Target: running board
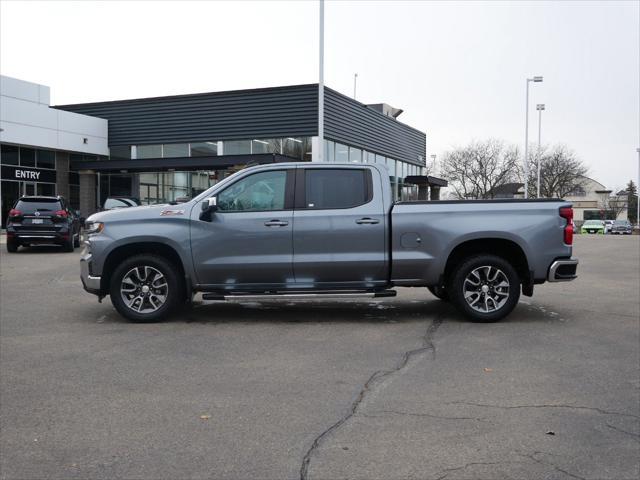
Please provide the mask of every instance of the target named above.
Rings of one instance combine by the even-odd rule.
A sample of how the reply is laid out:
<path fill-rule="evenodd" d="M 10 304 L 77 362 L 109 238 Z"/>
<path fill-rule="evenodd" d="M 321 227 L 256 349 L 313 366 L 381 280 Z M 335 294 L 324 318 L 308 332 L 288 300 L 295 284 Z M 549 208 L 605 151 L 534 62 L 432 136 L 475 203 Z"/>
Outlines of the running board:
<path fill-rule="evenodd" d="M 202 300 L 223 301 L 246 300 L 264 300 L 277 298 L 296 299 L 340 298 L 370 298 L 393 297 L 397 296 L 397 291 L 393 290 L 382 290 L 373 292 L 350 292 L 346 293 L 332 292 L 295 292 L 263 294 L 234 294 L 212 293 L 203 293 Z"/>

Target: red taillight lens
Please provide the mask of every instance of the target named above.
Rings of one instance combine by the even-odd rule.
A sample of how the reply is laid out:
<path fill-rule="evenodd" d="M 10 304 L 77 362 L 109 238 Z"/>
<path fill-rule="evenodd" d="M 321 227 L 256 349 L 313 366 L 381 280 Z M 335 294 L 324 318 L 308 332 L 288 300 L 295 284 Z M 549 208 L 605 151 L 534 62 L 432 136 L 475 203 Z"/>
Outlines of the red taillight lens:
<path fill-rule="evenodd" d="M 559 215 L 567 221 L 566 225 L 564 228 L 564 243 L 568 245 L 572 245 L 573 239 L 573 211 L 572 207 L 561 207 L 559 213 Z"/>
<path fill-rule="evenodd" d="M 15 209 L 11 209 L 8 214 L 9 217 L 18 217 L 22 216 L 22 212 L 19 210 Z"/>
<path fill-rule="evenodd" d="M 59 216 L 57 217 L 67 218 L 68 216 L 67 212 L 64 210 L 59 210 L 55 212 L 54 215 Z"/>

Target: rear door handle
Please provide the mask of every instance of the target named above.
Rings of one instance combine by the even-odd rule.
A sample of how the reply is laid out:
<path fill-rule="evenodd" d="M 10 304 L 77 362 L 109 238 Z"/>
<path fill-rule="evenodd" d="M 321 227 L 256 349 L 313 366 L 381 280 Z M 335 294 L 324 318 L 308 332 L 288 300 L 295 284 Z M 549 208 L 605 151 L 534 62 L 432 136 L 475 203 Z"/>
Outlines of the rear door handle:
<path fill-rule="evenodd" d="M 378 224 L 379 222 L 379 220 L 367 217 L 366 217 L 356 220 L 357 225 L 358 224 Z"/>
<path fill-rule="evenodd" d="M 265 226 L 270 226 L 268 227 L 276 226 L 280 227 L 289 225 L 287 221 L 273 220 L 272 220 L 264 223 Z"/>

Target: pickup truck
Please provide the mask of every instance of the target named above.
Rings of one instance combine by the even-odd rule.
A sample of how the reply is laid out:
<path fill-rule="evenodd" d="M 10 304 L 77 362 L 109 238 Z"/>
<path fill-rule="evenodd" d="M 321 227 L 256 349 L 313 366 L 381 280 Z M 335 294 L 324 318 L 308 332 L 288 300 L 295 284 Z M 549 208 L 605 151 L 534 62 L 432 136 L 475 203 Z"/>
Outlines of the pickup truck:
<path fill-rule="evenodd" d="M 579 260 L 572 258 L 573 214 L 571 203 L 556 199 L 532 200 L 430 201 L 394 202 L 387 168 L 377 164 L 335 164 L 309 162 L 262 165 L 240 170 L 186 203 L 136 207 L 96 213 L 87 219 L 80 274 L 84 289 L 100 298 L 109 295 L 116 310 L 130 321 L 157 321 L 191 300 L 196 292 L 202 292 L 204 301 L 262 297 L 395 296 L 394 287 L 424 287 L 440 299 L 451 302 L 472 321 L 487 322 L 500 320 L 514 309 L 521 293 L 531 297 L 535 284 L 574 280 Z"/>

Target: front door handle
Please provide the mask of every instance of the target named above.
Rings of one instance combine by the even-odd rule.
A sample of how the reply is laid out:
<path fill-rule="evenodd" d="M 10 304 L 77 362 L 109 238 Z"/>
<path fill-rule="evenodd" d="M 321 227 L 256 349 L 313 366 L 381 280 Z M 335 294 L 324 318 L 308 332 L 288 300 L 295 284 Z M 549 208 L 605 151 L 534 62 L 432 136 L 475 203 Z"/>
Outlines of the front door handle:
<path fill-rule="evenodd" d="M 289 225 L 287 221 L 273 220 L 272 220 L 264 223 L 265 226 L 270 226 L 268 227 L 276 226 L 280 227 Z"/>
<path fill-rule="evenodd" d="M 358 224 L 378 224 L 379 222 L 379 220 L 367 217 L 366 217 L 356 220 L 357 225 Z"/>

